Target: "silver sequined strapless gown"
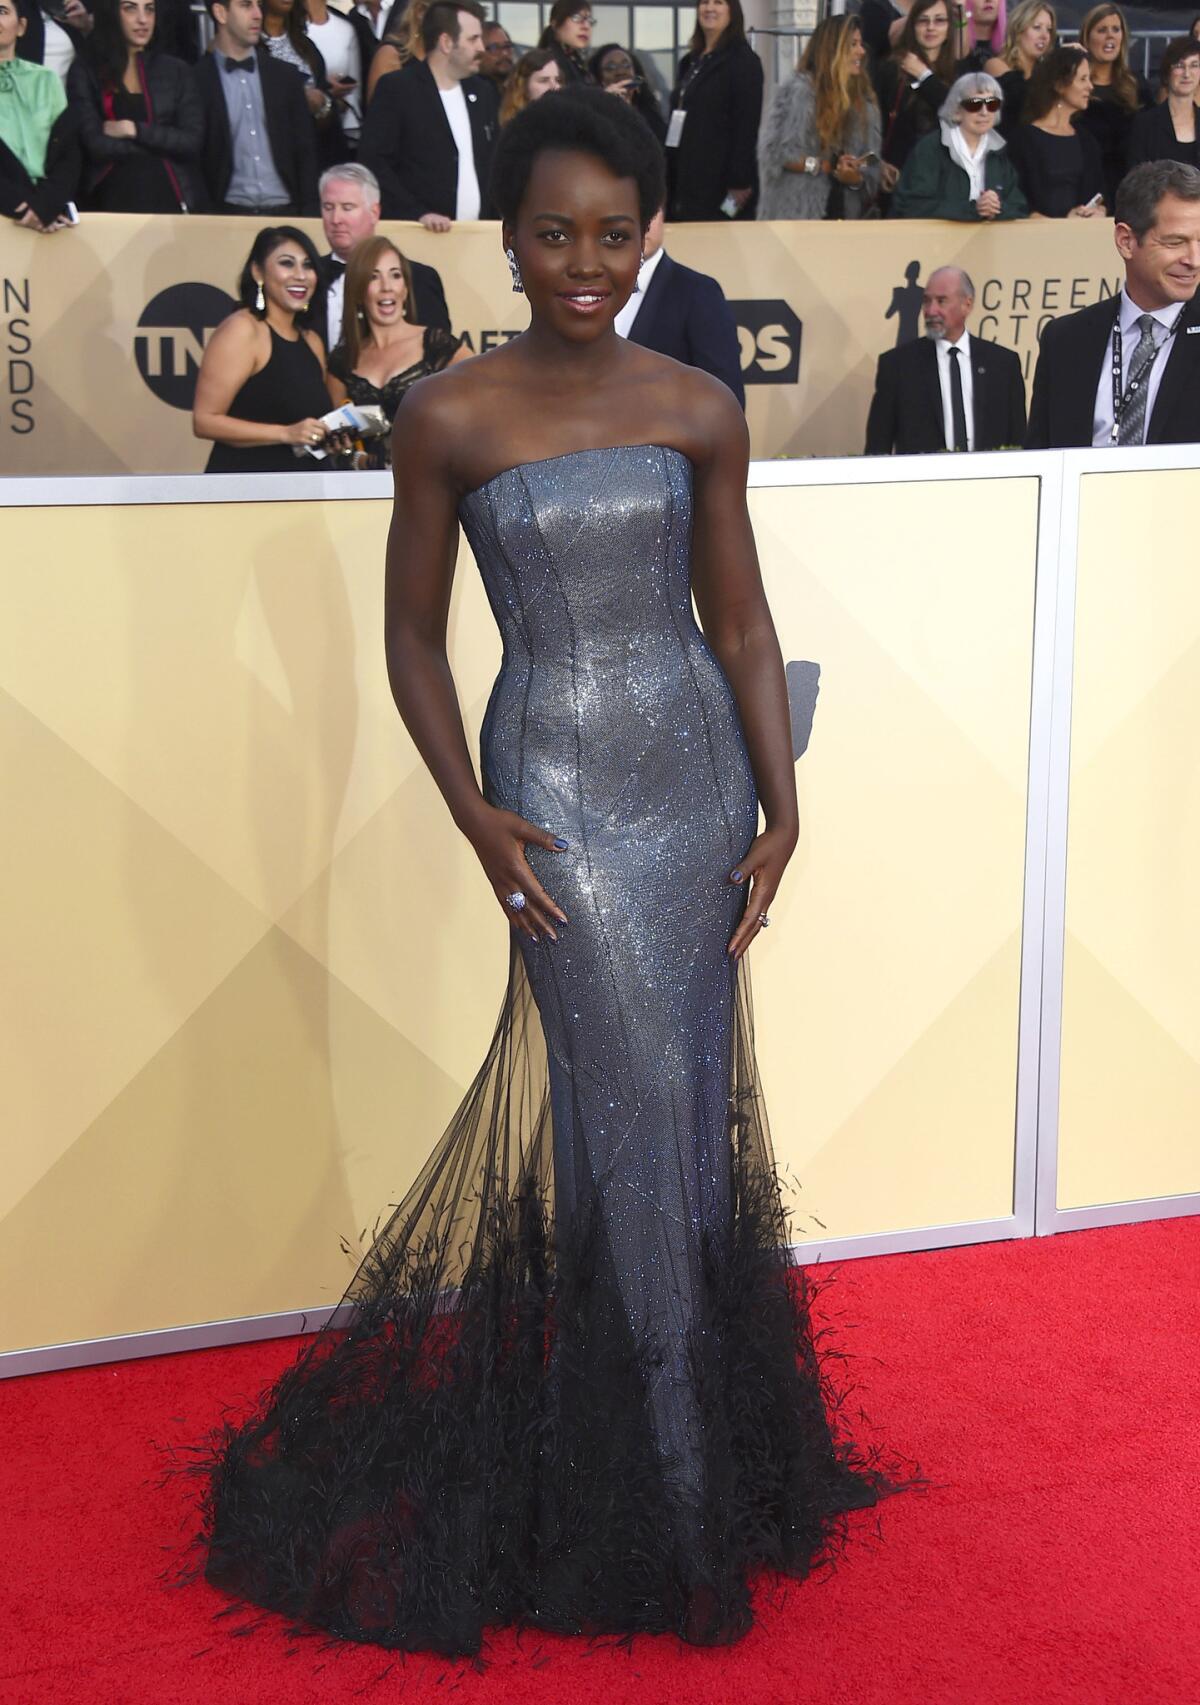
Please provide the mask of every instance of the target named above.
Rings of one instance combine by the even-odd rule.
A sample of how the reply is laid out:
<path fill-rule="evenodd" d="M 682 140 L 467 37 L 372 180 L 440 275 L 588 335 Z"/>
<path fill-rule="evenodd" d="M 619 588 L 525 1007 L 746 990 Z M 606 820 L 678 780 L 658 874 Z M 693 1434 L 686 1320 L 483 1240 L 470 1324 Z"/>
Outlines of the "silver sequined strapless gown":
<path fill-rule="evenodd" d="M 322 1331 L 249 1425 L 227 1432 L 207 1460 L 207 1576 L 230 1591 L 345 1636 L 389 1646 L 475 1652 L 489 1624 L 519 1623 L 579 1631 L 671 1630 L 696 1641 L 730 1640 L 749 1624 L 747 1573 L 764 1564 L 800 1577 L 829 1552 L 848 1511 L 890 1488 L 877 1462 L 831 1425 L 832 1384 L 814 1349 L 805 1276 L 786 1261 L 784 1223 L 755 1068 L 747 979 L 725 951 L 746 897 L 728 878 L 757 832 L 757 798 L 735 698 L 693 617 L 690 588 L 691 464 L 676 449 L 642 446 L 571 453 L 506 470 L 463 499 L 461 516 L 503 638 L 504 654 L 481 734 L 485 797 L 568 839 L 565 853 L 528 849 L 530 865 L 569 918 L 556 943 L 514 933 L 508 990 L 487 1060 L 440 1145 L 363 1258 L 337 1326 Z"/>

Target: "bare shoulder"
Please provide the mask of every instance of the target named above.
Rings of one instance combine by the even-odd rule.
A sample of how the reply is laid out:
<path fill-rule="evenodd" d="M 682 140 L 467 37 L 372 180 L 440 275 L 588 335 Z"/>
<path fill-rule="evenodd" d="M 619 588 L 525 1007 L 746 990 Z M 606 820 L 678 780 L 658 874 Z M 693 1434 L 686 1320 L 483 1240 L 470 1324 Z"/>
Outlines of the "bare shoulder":
<path fill-rule="evenodd" d="M 518 405 L 522 394 L 505 347 L 495 350 L 452 363 L 418 381 L 405 394 L 396 415 L 393 439 L 393 462 L 400 454 L 417 458 L 429 473 L 443 473 L 462 492 L 477 484 L 478 464 L 487 464 L 506 441 L 523 412 Z"/>
<path fill-rule="evenodd" d="M 219 324 L 210 341 L 209 348 L 218 345 L 230 350 L 240 347 L 257 347 L 268 335 L 265 323 L 245 308 L 239 308 Z"/>
<path fill-rule="evenodd" d="M 727 386 L 714 376 L 694 367 L 681 367 L 680 389 L 682 402 L 695 444 L 692 458 L 698 468 L 732 465 L 735 471 L 741 464 L 743 479 L 745 466 L 749 458 L 749 434 L 743 409 Z"/>
<path fill-rule="evenodd" d="M 324 368 L 326 362 L 326 352 L 324 342 L 319 333 L 311 329 L 305 329 L 301 334 L 310 348 L 320 361 Z"/>

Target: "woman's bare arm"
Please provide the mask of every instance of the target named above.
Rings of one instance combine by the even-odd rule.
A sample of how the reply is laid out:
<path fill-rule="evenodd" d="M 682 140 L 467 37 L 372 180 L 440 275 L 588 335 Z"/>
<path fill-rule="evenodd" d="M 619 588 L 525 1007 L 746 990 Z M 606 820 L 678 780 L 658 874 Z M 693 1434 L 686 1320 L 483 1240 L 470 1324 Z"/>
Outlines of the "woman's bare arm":
<path fill-rule="evenodd" d="M 206 349 L 197 378 L 193 410 L 193 432 L 196 437 L 240 447 L 312 442 L 325 434 L 320 420 L 312 419 L 284 425 L 240 419 L 226 413 L 240 389 L 261 365 L 262 341 L 259 335 L 260 324 L 247 312 L 238 311 L 220 325 Z"/>
<path fill-rule="evenodd" d="M 506 915 L 533 936 L 545 932 L 556 939 L 552 920 L 565 921 L 564 915 L 542 888 L 524 856 L 524 846 L 531 843 L 556 851 L 554 831 L 488 805 L 480 790 L 467 744 L 458 697 L 447 654 L 447 627 L 458 546 L 458 487 L 452 472 L 452 452 L 463 428 L 438 395 L 439 375 L 414 386 L 398 409 L 393 435 L 394 507 L 387 548 L 385 591 L 385 645 L 389 681 L 400 715 L 460 830 L 470 840 L 500 901 L 518 889 L 527 896 L 526 909 Z"/>
<path fill-rule="evenodd" d="M 798 812 L 786 678 L 781 650 L 763 588 L 746 499 L 749 443 L 744 417 L 733 398 L 715 380 L 709 384 L 723 394 L 708 397 L 706 433 L 710 449 L 696 461 L 692 587 L 703 630 L 727 677 L 736 700 L 766 824 L 731 879 L 755 879 L 745 919 L 731 939 L 730 949 L 740 955 L 758 930 L 758 913 L 767 911 L 798 838 Z"/>

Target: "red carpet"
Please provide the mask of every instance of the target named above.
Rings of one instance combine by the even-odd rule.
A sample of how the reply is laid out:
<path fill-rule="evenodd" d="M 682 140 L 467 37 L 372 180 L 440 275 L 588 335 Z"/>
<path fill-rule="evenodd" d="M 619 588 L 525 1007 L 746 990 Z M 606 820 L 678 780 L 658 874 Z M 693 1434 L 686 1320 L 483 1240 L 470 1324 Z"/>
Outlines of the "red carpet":
<path fill-rule="evenodd" d="M 838 1338 L 854 1355 L 863 1404 L 895 1448 L 917 1459 L 937 1486 L 856 1518 L 855 1534 L 834 1573 L 758 1601 L 761 1623 L 734 1649 L 692 1650 L 669 1638 L 641 1638 L 631 1652 L 542 1637 L 496 1637 L 484 1673 L 440 1659 L 287 1640 L 276 1621 L 236 1639 L 211 1588 L 165 1589 L 157 1578 L 178 1538 L 186 1487 L 156 1488 L 162 1462 L 151 1441 L 193 1440 L 216 1421 L 221 1404 L 252 1393 L 295 1354 L 292 1340 L 0 1383 L 0 1700 L 32 1704 L 289 1705 L 356 1699 L 492 1701 L 524 1705 L 649 1701 L 688 1705 L 1144 1705 L 1196 1705 L 1200 1691 L 1200 1218 L 846 1263 L 823 1303 L 823 1318 L 858 1322 Z"/>

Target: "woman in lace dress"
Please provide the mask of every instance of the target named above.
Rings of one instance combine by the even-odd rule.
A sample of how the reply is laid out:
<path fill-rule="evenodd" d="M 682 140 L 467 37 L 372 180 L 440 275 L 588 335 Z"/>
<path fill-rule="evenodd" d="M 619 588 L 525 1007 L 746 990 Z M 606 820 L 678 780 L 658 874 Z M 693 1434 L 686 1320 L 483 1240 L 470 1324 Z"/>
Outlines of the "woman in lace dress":
<path fill-rule="evenodd" d="M 382 407 L 390 426 L 404 393 L 419 379 L 471 356 L 462 339 L 441 328 L 416 325 L 410 317 L 414 300 L 408 261 L 388 238 L 376 236 L 355 249 L 346 270 L 342 339 L 329 357 L 327 385 L 333 402 Z M 367 441 L 364 446 L 365 466 L 385 469 L 391 462 L 390 433 Z"/>

